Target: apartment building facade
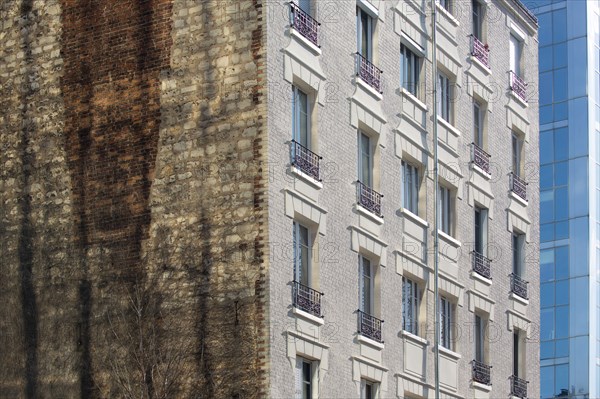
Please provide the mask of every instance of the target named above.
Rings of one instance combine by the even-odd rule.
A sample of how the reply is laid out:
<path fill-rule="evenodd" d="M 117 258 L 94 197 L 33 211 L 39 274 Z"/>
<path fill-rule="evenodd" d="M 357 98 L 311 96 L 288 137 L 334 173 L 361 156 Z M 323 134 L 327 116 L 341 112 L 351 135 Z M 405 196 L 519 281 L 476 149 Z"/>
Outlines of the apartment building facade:
<path fill-rule="evenodd" d="M 440 1 L 435 5 L 437 49 L 433 50 L 432 9 L 429 1 L 280 1 L 100 0 L 87 2 L 17 0 L 0 5 L 0 82 L 4 92 L 0 102 L 0 268 L 0 363 L 0 397 L 48 397 L 342 398 L 435 397 L 435 334 L 439 332 L 439 384 L 441 397 L 538 397 L 540 391 L 538 370 L 539 276 L 529 257 L 538 253 L 538 193 L 537 22 L 517 0 Z M 435 279 L 434 236 L 439 236 L 439 276 Z"/>
<path fill-rule="evenodd" d="M 547 1 L 532 3 L 540 22 L 539 43 L 540 81 L 540 275 L 541 329 L 540 364 L 541 397 L 570 397 L 574 398 L 595 397 L 599 395 L 600 364 L 598 289 L 598 238 L 599 234 L 598 215 L 598 178 L 600 101 L 599 96 L 599 5 L 597 1 L 581 2 Z"/>
<path fill-rule="evenodd" d="M 335 3 L 303 1 L 286 6 L 270 3 L 267 50 L 269 158 L 270 169 L 269 224 L 271 247 L 269 318 L 271 327 L 270 397 L 435 397 L 434 343 L 435 301 L 439 303 L 440 325 L 439 373 L 441 397 L 534 397 L 539 395 L 537 365 L 538 265 L 528 261 L 538 248 L 537 139 L 537 20 L 517 1 L 437 1 L 437 69 L 433 69 L 432 16 L 431 2 L 411 1 L 392 2 L 359 0 Z M 434 297 L 435 190 L 439 205 L 439 296 Z M 437 122 L 439 187 L 435 187 L 433 123 Z M 437 80 L 437 115 L 434 115 L 433 79 Z"/>

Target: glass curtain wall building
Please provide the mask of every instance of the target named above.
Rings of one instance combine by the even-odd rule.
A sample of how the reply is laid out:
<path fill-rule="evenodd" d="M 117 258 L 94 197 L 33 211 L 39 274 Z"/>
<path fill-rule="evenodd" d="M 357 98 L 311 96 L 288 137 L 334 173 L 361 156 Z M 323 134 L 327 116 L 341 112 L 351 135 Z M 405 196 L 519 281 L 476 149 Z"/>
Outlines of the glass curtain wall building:
<path fill-rule="evenodd" d="M 600 212 L 600 118 L 599 37 L 599 1 L 539 1 L 531 3 L 539 21 L 540 170 L 540 254 L 541 314 L 540 338 L 541 398 L 563 397 L 594 398 L 600 397 L 600 377 L 599 312 Z"/>

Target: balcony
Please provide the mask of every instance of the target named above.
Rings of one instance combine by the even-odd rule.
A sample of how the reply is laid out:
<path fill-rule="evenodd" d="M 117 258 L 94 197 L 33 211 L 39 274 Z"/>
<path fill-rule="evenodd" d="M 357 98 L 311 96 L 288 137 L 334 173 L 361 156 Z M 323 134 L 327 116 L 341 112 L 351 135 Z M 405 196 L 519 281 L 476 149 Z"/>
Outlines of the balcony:
<path fill-rule="evenodd" d="M 308 313 L 317 317 L 322 317 L 321 312 L 321 298 L 323 295 L 323 293 L 317 291 L 294 280 L 293 285 L 293 305 L 297 308 Z"/>
<path fill-rule="evenodd" d="M 524 398 L 528 397 L 527 396 L 527 387 L 528 381 L 527 381 L 514 375 L 510 377 L 511 379 L 511 395 L 515 397 Z"/>
<path fill-rule="evenodd" d="M 491 156 L 480 147 L 474 143 L 472 143 L 472 162 L 490 176 L 490 158 Z"/>
<path fill-rule="evenodd" d="M 493 367 L 477 360 L 472 360 L 472 377 L 473 381 L 483 384 L 487 385 L 491 385 L 491 368 Z"/>
<path fill-rule="evenodd" d="M 373 340 L 380 343 L 383 343 L 382 338 L 382 324 L 384 321 L 377 318 L 371 315 L 360 310 L 358 310 L 358 315 L 359 333 L 364 336 Z"/>
<path fill-rule="evenodd" d="M 485 67 L 490 68 L 489 61 L 489 49 L 488 44 L 483 44 L 475 35 L 471 35 L 471 55 L 481 62 Z"/>
<path fill-rule="evenodd" d="M 291 146 L 291 158 L 292 160 L 291 165 L 297 167 L 301 171 L 317 181 L 323 181 L 320 177 L 320 161 L 322 158 L 299 143 L 292 139 Z"/>
<path fill-rule="evenodd" d="M 527 286 L 528 282 L 524 280 L 518 275 L 513 273 L 512 275 L 511 273 L 511 292 L 520 297 L 526 300 L 528 299 L 528 291 Z"/>
<path fill-rule="evenodd" d="M 358 204 L 374 214 L 379 217 L 382 217 L 381 210 L 381 200 L 383 197 L 383 195 L 377 192 L 368 186 L 359 181 L 357 183 L 357 190 Z"/>
<path fill-rule="evenodd" d="M 378 68 L 371 62 L 357 52 L 356 55 L 356 72 L 357 76 L 361 78 L 365 82 L 379 93 L 382 93 L 381 76 L 383 72 Z"/>
<path fill-rule="evenodd" d="M 511 173 L 510 178 L 510 190 L 525 201 L 527 201 L 527 184 L 524 180 L 514 173 Z"/>
<path fill-rule="evenodd" d="M 472 262 L 473 271 L 486 278 L 491 280 L 491 270 L 490 263 L 491 265 L 491 260 L 476 251 L 472 251 Z"/>
<path fill-rule="evenodd" d="M 510 83 L 510 88 L 523 102 L 527 103 L 526 94 L 526 87 L 527 85 L 521 77 L 517 75 L 512 69 L 509 73 Z"/>
<path fill-rule="evenodd" d="M 296 30 L 304 37 L 316 46 L 320 47 L 318 43 L 318 31 L 320 24 L 307 13 L 300 8 L 299 6 L 292 2 L 290 2 L 291 9 L 290 16 L 290 23 L 292 27 Z"/>

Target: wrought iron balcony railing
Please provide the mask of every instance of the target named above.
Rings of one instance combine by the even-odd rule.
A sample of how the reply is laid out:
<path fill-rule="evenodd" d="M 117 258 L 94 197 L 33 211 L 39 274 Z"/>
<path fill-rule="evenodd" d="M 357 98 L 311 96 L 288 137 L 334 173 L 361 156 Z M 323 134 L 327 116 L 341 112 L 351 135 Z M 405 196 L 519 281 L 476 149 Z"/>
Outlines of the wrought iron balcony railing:
<path fill-rule="evenodd" d="M 489 62 L 489 49 L 488 45 L 480 41 L 475 35 L 471 35 L 471 54 L 476 58 L 484 65 L 488 68 L 490 67 Z"/>
<path fill-rule="evenodd" d="M 472 143 L 472 162 L 476 165 L 489 175 L 490 173 L 490 158 L 491 156 L 480 147 L 474 143 Z"/>
<path fill-rule="evenodd" d="M 472 360 L 472 377 L 474 381 L 483 384 L 487 385 L 491 385 L 491 368 L 493 367 L 477 360 Z"/>
<path fill-rule="evenodd" d="M 374 340 L 378 342 L 383 343 L 382 338 L 382 324 L 384 321 L 377 318 L 371 315 L 360 310 L 358 310 L 358 315 L 359 333 L 364 336 Z"/>
<path fill-rule="evenodd" d="M 318 22 L 296 4 L 290 1 L 291 10 L 290 15 L 290 23 L 292 27 L 296 30 L 304 37 L 314 44 L 315 46 L 320 47 L 318 43 L 318 32 L 320 23 Z"/>
<path fill-rule="evenodd" d="M 381 209 L 381 202 L 383 195 L 377 192 L 368 186 L 359 181 L 357 183 L 357 191 L 358 203 L 365 208 L 376 215 L 382 218 Z"/>
<path fill-rule="evenodd" d="M 318 317 L 322 317 L 321 310 L 321 298 L 323 295 L 323 293 L 317 291 L 294 280 L 293 285 L 293 304 L 295 307 L 311 314 Z"/>
<path fill-rule="evenodd" d="M 374 64 L 357 52 L 356 55 L 356 74 L 364 81 L 369 85 L 374 88 L 377 92 L 382 93 L 381 76 L 383 72 L 378 68 Z"/>
<path fill-rule="evenodd" d="M 511 173 L 510 181 L 510 185 L 511 191 L 517 195 L 524 200 L 527 201 L 527 184 L 524 180 L 514 173 Z"/>
<path fill-rule="evenodd" d="M 474 271 L 480 275 L 488 279 L 491 279 L 491 260 L 476 251 L 472 251 L 472 260 L 473 262 L 472 266 Z"/>
<path fill-rule="evenodd" d="M 522 279 L 519 275 L 512 273 L 511 276 L 511 292 L 515 294 L 524 299 L 528 299 L 528 285 L 527 287 L 528 282 Z"/>
<path fill-rule="evenodd" d="M 304 173 L 316 180 L 321 182 L 320 173 L 320 160 L 323 158 L 318 155 L 294 140 L 291 141 L 291 157 L 292 159 L 291 164 L 300 169 Z"/>
<path fill-rule="evenodd" d="M 527 396 L 527 387 L 528 381 L 527 381 L 514 375 L 510 377 L 511 379 L 511 395 L 517 397 L 522 398 L 526 398 Z"/>
<path fill-rule="evenodd" d="M 510 79 L 510 89 L 521 99 L 525 102 L 527 102 L 526 95 L 526 89 L 527 85 L 521 77 L 517 75 L 512 69 L 509 73 Z"/>

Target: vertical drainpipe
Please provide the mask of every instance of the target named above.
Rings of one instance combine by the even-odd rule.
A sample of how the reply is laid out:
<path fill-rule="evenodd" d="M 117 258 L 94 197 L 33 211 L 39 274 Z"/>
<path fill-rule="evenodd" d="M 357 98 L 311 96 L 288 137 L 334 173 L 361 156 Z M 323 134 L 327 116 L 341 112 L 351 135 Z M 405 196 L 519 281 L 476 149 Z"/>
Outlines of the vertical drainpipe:
<path fill-rule="evenodd" d="M 436 54 L 437 50 L 436 36 L 437 26 L 436 0 L 431 0 L 432 16 L 432 43 L 433 99 L 433 112 L 432 117 L 433 121 L 434 175 L 434 207 L 435 211 L 434 230 L 434 280 L 435 322 L 434 326 L 435 330 L 434 339 L 435 391 L 435 399 L 440 398 L 439 376 L 439 355 L 440 333 L 440 323 L 438 285 L 439 271 L 439 247 L 438 224 L 439 217 L 438 190 L 438 145 L 437 112 L 437 58 Z"/>

